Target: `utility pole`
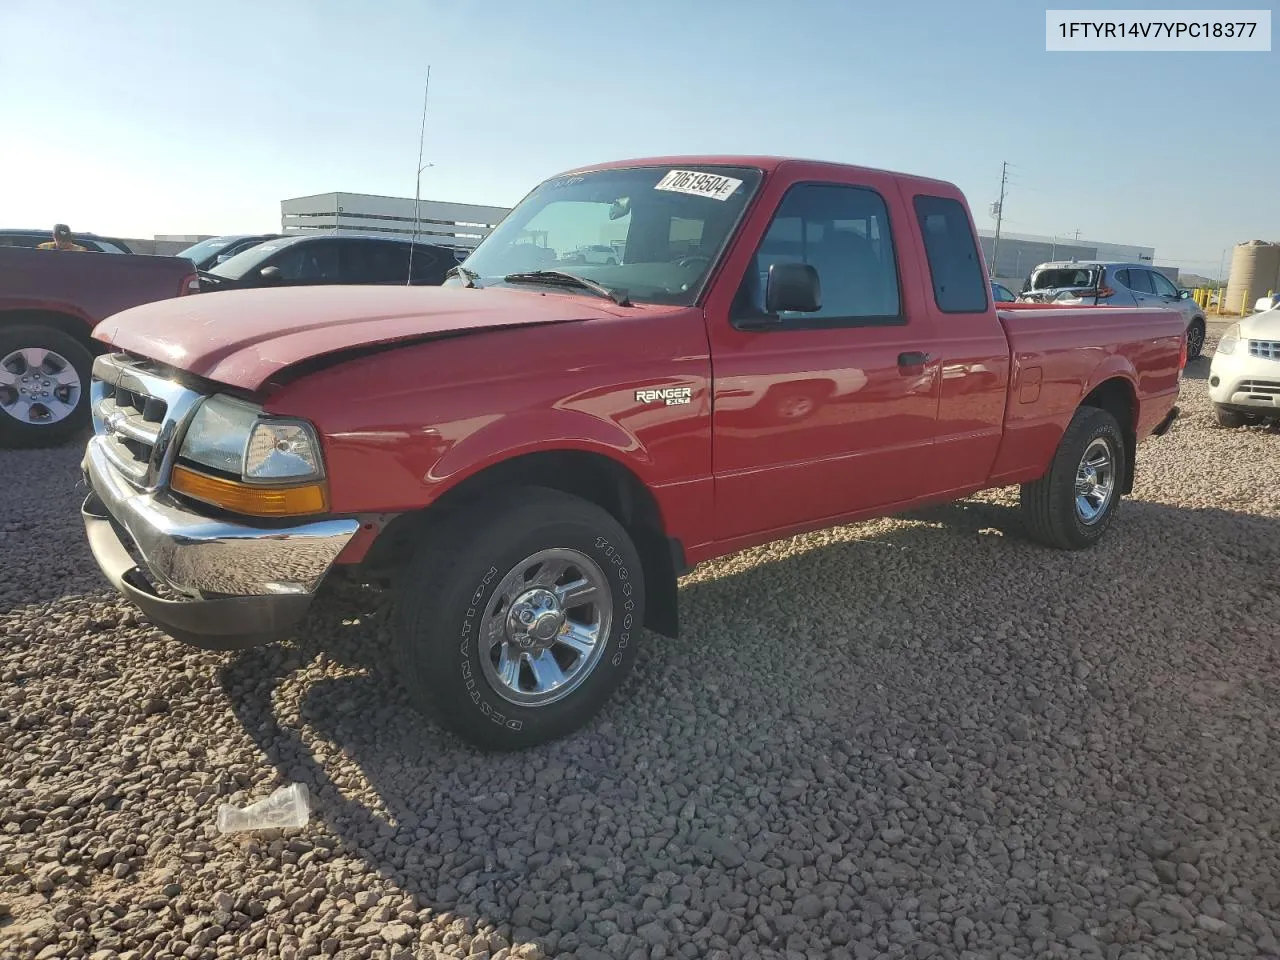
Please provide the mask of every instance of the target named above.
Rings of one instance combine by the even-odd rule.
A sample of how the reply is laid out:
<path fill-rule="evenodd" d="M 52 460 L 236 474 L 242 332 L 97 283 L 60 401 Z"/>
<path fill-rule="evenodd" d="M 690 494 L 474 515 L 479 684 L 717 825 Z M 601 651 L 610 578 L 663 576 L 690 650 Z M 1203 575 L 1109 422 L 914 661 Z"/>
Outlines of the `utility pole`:
<path fill-rule="evenodd" d="M 421 173 L 425 167 L 423 161 L 423 153 L 429 91 L 429 83 L 431 67 L 428 64 L 424 88 L 424 101 L 421 122 L 419 150 L 415 189 L 415 211 L 414 224 L 409 255 L 408 272 L 406 278 L 406 285 L 410 285 L 412 281 L 412 275 L 413 257 L 417 242 L 420 219 L 420 187 Z"/>
<path fill-rule="evenodd" d="M 1074 240 L 1078 245 L 1079 236 L 1081 231 L 1077 228 L 1074 232 Z"/>
<path fill-rule="evenodd" d="M 996 219 L 996 223 L 993 248 L 992 262 L 990 266 L 990 273 L 993 278 L 997 275 L 998 254 L 1001 230 L 1003 210 L 1003 203 L 1006 195 L 1007 173 L 1008 164 L 1006 160 L 1002 165 L 1002 170 L 999 199 L 993 206 L 993 213 Z"/>

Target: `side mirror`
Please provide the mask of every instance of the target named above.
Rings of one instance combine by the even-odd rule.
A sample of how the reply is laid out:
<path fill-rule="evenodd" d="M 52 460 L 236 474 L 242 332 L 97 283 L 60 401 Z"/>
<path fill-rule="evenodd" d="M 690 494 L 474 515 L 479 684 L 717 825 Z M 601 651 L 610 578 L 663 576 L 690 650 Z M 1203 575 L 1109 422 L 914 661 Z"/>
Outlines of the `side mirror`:
<path fill-rule="evenodd" d="M 1191 291 L 1183 289 L 1179 291 L 1179 299 L 1182 300 L 1189 299 L 1191 296 Z"/>
<path fill-rule="evenodd" d="M 274 283 L 280 282 L 283 279 L 279 267 L 275 266 L 265 266 L 259 272 L 260 278 L 267 282 Z"/>
<path fill-rule="evenodd" d="M 776 262 L 770 265 L 765 293 L 766 311 L 771 314 L 783 312 L 794 312 L 811 313 L 821 309 L 821 293 L 819 276 L 815 268 L 808 264 L 788 262 Z"/>

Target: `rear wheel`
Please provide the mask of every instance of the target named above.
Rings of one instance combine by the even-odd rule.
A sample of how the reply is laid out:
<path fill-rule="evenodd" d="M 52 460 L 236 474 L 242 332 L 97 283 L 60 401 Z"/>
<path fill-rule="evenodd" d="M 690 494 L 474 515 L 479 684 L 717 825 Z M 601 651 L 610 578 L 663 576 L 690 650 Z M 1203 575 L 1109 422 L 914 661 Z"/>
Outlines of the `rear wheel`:
<path fill-rule="evenodd" d="M 1105 410 L 1088 406 L 1079 408 L 1065 432 L 1046 475 L 1039 480 L 1021 487 L 1021 509 L 1030 536 L 1045 545 L 1068 550 L 1087 548 L 1098 542 L 1115 517 L 1125 484 L 1126 454 L 1125 439 L 1115 418 Z"/>
<path fill-rule="evenodd" d="M 1199 358 L 1202 354 L 1206 333 L 1205 322 L 1201 319 L 1192 320 L 1187 333 L 1187 360 L 1193 360 Z"/>
<path fill-rule="evenodd" d="M 93 357 L 83 345 L 62 331 L 42 326 L 0 327 L 0 447 L 30 447 L 54 445 L 63 442 L 87 426 L 89 419 L 89 387 Z"/>
<path fill-rule="evenodd" d="M 1245 426 L 1252 419 L 1247 415 L 1215 404 L 1215 412 L 1217 421 L 1220 426 L 1227 428 L 1239 428 Z"/>
<path fill-rule="evenodd" d="M 524 488 L 501 492 L 505 503 L 464 508 L 436 525 L 400 579 L 394 621 L 395 643 L 408 691 L 416 706 L 441 725 L 483 749 L 516 749 L 544 743 L 579 729 L 598 711 L 632 668 L 644 611 L 644 585 L 640 559 L 627 533 L 610 514 L 594 504 L 551 489 Z"/>

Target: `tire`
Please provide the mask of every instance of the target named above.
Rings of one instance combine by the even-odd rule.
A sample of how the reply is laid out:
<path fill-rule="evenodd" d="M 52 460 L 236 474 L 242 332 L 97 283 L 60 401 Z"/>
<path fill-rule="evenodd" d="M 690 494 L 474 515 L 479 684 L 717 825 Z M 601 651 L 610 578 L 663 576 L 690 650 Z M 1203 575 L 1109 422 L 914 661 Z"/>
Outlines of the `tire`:
<path fill-rule="evenodd" d="M 1189 362 L 1202 356 L 1206 333 L 1205 321 L 1198 317 L 1188 326 L 1187 340 L 1188 352 L 1187 357 Z"/>
<path fill-rule="evenodd" d="M 1066 429 L 1046 475 L 1033 483 L 1022 485 L 1020 492 L 1021 509 L 1029 537 L 1042 544 L 1062 550 L 1077 550 L 1095 546 L 1112 523 L 1118 510 L 1127 470 L 1126 441 L 1116 420 L 1109 412 L 1095 407 L 1081 406 Z M 1077 484 L 1090 481 L 1085 471 L 1085 460 L 1098 464 L 1104 451 L 1108 460 L 1107 494 L 1096 502 L 1094 497 L 1086 497 L 1084 503 L 1078 502 Z M 1093 475 L 1095 496 L 1103 485 L 1104 470 L 1099 466 Z M 1098 510 L 1092 517 L 1086 515 L 1085 504 Z"/>
<path fill-rule="evenodd" d="M 1215 412 L 1217 421 L 1219 425 L 1225 428 L 1239 428 L 1245 426 L 1252 419 L 1247 415 L 1215 404 Z"/>
<path fill-rule="evenodd" d="M 489 750 L 522 749 L 556 740 L 584 726 L 599 710 L 632 669 L 644 615 L 645 590 L 640 557 L 625 530 L 609 513 L 592 503 L 548 488 L 526 487 L 502 492 L 502 504 L 480 504 L 458 510 L 435 524 L 397 583 L 392 639 L 410 698 L 421 712 L 475 746 Z M 561 580 L 596 583 L 598 603 L 560 608 L 529 582 L 519 587 L 513 578 L 547 553 L 543 573 L 568 563 Z M 567 615 L 567 624 L 595 622 L 597 640 L 586 649 L 567 646 L 556 615 Z M 526 634 L 512 629 L 521 614 L 535 617 Z M 557 671 L 565 678 L 558 688 L 541 683 Z M 491 647 L 482 642 L 491 634 L 503 638 Z"/>
<path fill-rule="evenodd" d="M 0 448 L 23 448 L 58 445 L 86 429 L 90 419 L 89 389 L 93 358 L 88 349 L 67 333 L 48 327 L 34 325 L 0 326 Z M 41 357 L 41 365 L 36 367 L 29 361 Z M 34 396 L 24 392 L 34 389 Z"/>

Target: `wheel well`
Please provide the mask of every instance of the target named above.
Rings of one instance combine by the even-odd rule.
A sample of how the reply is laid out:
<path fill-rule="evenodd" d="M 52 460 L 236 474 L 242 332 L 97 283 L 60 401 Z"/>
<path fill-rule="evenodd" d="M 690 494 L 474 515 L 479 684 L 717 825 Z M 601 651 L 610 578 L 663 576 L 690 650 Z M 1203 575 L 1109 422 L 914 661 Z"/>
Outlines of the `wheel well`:
<path fill-rule="evenodd" d="M 1125 454 L 1126 462 L 1125 479 L 1121 493 L 1126 494 L 1132 493 L 1136 461 L 1137 400 L 1132 383 L 1121 377 L 1114 377 L 1098 385 L 1082 400 L 1082 405 L 1106 410 L 1117 420 L 1125 440 Z"/>
<path fill-rule="evenodd" d="M 0 325 L 11 326 L 43 326 L 56 329 L 74 338 L 95 355 L 104 351 L 103 345 L 91 338 L 92 327 L 83 319 L 74 315 L 53 310 L 31 309 L 0 311 Z"/>
<path fill-rule="evenodd" d="M 545 486 L 589 500 L 607 511 L 628 531 L 642 559 L 647 597 L 645 625 L 654 631 L 673 638 L 678 636 L 678 603 L 676 579 L 685 567 L 682 545 L 667 536 L 656 500 L 635 474 L 612 458 L 591 452 L 566 450 L 527 454 L 498 463 L 464 480 L 428 508 L 396 517 L 378 536 L 363 564 L 367 571 L 382 571 L 402 567 L 423 537 L 429 536 L 432 523 L 443 514 L 518 486 Z"/>

